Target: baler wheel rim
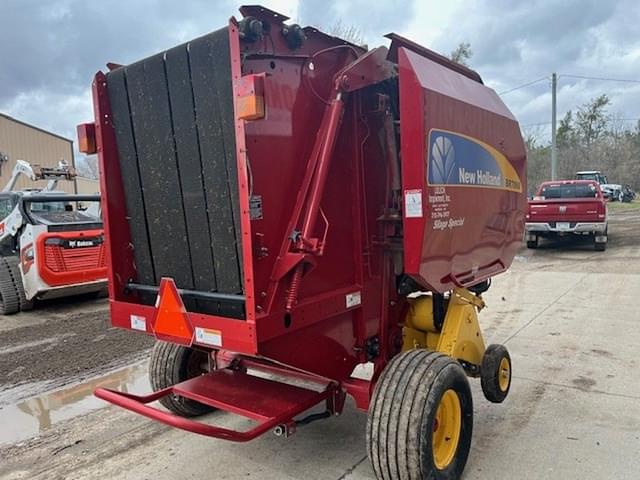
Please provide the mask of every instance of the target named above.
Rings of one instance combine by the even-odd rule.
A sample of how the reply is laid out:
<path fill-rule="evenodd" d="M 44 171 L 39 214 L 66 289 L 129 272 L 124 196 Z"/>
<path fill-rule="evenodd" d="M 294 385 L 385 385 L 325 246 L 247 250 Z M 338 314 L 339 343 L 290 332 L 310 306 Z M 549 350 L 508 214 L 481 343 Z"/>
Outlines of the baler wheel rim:
<path fill-rule="evenodd" d="M 367 452 L 377 479 L 414 478 L 428 478 L 436 480 L 459 478 L 464 469 L 470 449 L 473 425 L 473 404 L 468 379 L 461 365 L 454 359 L 441 353 L 422 349 L 413 349 L 399 354 L 388 363 L 375 387 L 369 410 L 366 433 Z M 438 411 L 441 404 L 446 405 L 447 417 L 455 419 L 457 414 L 457 421 L 444 422 L 449 428 L 438 431 L 443 425 L 443 410 Z M 439 432 L 457 432 L 456 441 L 447 440 Z"/>
<path fill-rule="evenodd" d="M 500 362 L 499 373 L 499 384 L 500 390 L 504 392 L 508 390 L 509 385 L 511 376 L 510 372 L 511 368 L 508 360 L 505 356 Z"/>
<path fill-rule="evenodd" d="M 483 356 L 480 375 L 481 379 L 481 385 L 485 398 L 492 403 L 502 403 L 507 396 L 510 390 L 512 375 L 512 366 L 510 356 L 505 346 L 498 344 L 492 344 L 487 347 Z"/>
<path fill-rule="evenodd" d="M 458 396 L 454 390 L 448 389 L 443 395 L 438 406 L 434 421 L 432 445 L 435 467 L 442 471 L 449 466 L 455 455 L 458 445 L 460 437 L 462 422 L 462 410 L 460 400 Z"/>

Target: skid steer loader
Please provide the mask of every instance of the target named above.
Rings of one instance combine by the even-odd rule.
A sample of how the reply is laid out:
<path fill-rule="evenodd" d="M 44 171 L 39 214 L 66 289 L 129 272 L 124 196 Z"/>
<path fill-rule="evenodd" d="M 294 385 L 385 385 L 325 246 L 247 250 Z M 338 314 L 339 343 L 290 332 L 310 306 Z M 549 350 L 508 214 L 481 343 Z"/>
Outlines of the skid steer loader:
<path fill-rule="evenodd" d="M 33 309 L 35 299 L 53 298 L 93 292 L 98 294 L 106 290 L 106 262 L 103 244 L 103 229 L 99 211 L 100 195 L 71 195 L 55 189 L 60 180 L 73 181 L 77 173 L 62 160 L 56 167 L 33 166 L 24 160 L 18 160 L 9 180 L 0 193 L 0 314 L 6 315 Z M 25 176 L 32 181 L 49 180 L 44 188 L 14 190 L 19 176 Z"/>

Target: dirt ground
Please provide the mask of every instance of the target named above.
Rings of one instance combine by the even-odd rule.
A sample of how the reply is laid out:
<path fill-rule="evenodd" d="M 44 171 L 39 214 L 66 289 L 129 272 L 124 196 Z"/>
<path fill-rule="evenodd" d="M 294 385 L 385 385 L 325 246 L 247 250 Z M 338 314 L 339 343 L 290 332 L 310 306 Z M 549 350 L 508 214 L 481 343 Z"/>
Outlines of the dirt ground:
<path fill-rule="evenodd" d="M 499 406 L 484 402 L 477 382 L 473 382 L 475 419 L 474 440 L 464 479 L 563 478 L 598 478 L 637 479 L 640 473 L 640 380 L 637 355 L 640 342 L 640 314 L 636 305 L 640 287 L 640 208 L 613 208 L 610 219 L 608 250 L 596 253 L 590 241 L 544 241 L 538 250 L 522 249 L 510 271 L 496 278 L 485 298 L 490 307 L 480 315 L 487 343 L 506 343 L 512 354 L 515 375 L 509 399 Z M 365 455 L 364 440 L 366 417 L 349 404 L 343 416 L 303 427 L 290 440 L 267 435 L 247 444 L 231 444 L 174 430 L 100 402 L 90 394 L 99 384 L 141 393 L 148 390 L 145 359 L 153 342 L 149 337 L 109 328 L 107 300 L 83 300 L 76 304 L 56 301 L 30 313 L 0 319 L 0 479 L 80 479 L 84 478 L 161 479 L 193 478 L 320 479 L 370 479 L 374 477 Z M 213 413 L 210 421 L 229 427 L 243 426 L 242 420 Z"/>
<path fill-rule="evenodd" d="M 78 303 L 70 304 L 68 300 L 44 303 L 33 311 L 0 319 L 0 406 L 26 398 L 45 390 L 51 390 L 81 381 L 130 364 L 147 356 L 147 351 L 153 344 L 153 340 L 143 335 L 130 335 L 128 332 L 110 327 L 107 299 L 94 300 L 81 297 L 75 299 Z"/>

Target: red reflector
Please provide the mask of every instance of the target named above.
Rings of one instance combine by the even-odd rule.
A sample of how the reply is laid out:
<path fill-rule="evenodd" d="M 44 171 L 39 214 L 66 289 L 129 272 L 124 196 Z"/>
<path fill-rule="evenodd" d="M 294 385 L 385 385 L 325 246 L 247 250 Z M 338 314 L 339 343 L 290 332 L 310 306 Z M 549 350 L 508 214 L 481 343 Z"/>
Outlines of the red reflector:
<path fill-rule="evenodd" d="M 157 312 L 154 324 L 154 334 L 159 339 L 190 346 L 192 344 L 193 330 L 187 314 L 184 305 L 173 280 L 169 278 L 162 278 L 159 289 L 157 305 Z"/>

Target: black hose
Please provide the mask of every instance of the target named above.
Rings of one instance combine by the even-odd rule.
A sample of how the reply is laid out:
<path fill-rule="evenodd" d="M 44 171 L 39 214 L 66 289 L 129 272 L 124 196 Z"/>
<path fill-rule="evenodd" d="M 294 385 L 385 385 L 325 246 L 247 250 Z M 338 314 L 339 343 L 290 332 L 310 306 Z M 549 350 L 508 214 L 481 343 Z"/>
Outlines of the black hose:
<path fill-rule="evenodd" d="M 295 423 L 297 425 L 306 425 L 315 421 L 328 418 L 332 415 L 330 411 L 324 411 L 326 412 L 311 414 L 299 420 L 296 420 Z"/>

